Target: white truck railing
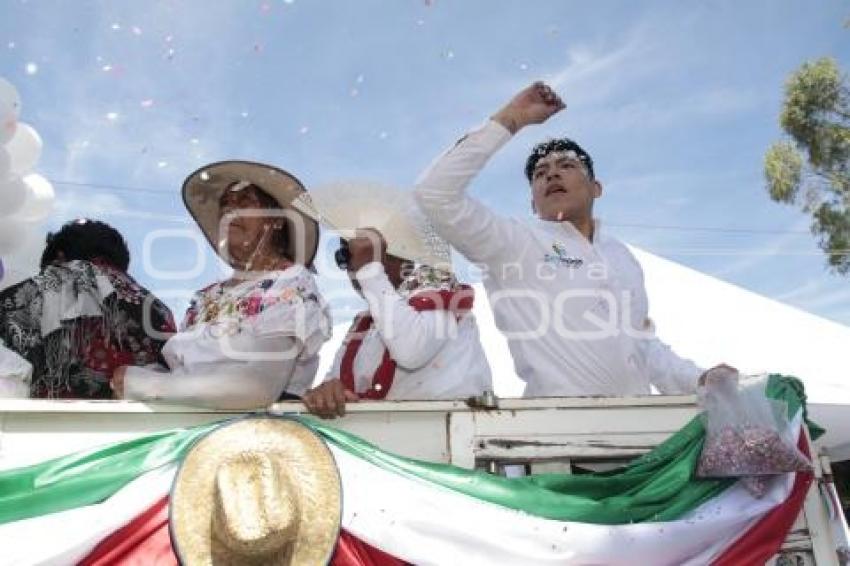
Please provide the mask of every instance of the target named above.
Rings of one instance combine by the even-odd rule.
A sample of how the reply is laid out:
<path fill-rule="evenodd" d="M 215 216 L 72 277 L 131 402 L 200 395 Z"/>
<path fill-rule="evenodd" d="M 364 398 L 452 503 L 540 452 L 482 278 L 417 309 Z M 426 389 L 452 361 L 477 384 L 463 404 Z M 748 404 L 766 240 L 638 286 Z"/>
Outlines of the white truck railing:
<path fill-rule="evenodd" d="M 333 425 L 358 435 L 388 450 L 408 457 L 499 471 L 515 466 L 527 466 L 533 471 L 559 471 L 568 473 L 576 466 L 597 469 L 620 463 L 648 451 L 684 426 L 699 411 L 692 396 L 652 396 L 631 398 L 565 398 L 492 400 L 489 407 L 472 407 L 461 401 L 390 401 L 349 404 L 347 417 L 336 420 Z M 219 420 L 244 414 L 185 407 L 114 401 L 72 401 L 0 400 L 0 468 L 22 465 L 143 434 Z M 814 458 L 816 480 L 806 498 L 804 509 L 785 543 L 777 564 L 838 564 L 835 537 L 818 487 L 823 476 L 821 458 Z M 291 402 L 273 405 L 269 411 L 276 413 L 304 413 L 303 404 Z"/>

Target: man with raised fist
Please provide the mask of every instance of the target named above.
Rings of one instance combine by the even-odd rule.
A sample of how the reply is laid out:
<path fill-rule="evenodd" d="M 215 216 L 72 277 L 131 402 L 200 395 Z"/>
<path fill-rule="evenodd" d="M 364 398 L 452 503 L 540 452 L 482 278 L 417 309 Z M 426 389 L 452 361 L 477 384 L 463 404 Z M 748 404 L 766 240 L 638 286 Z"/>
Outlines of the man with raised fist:
<path fill-rule="evenodd" d="M 442 237 L 484 271 L 484 282 L 497 324 L 508 340 L 517 373 L 526 383 L 525 396 L 649 395 L 652 385 L 663 394 L 693 393 L 703 371 L 690 361 L 681 358 L 656 337 L 648 312 L 648 302 L 641 268 L 627 246 L 606 232 L 593 214 L 593 205 L 604 189 L 596 177 L 592 157 L 578 144 L 569 138 L 547 140 L 535 146 L 525 164 L 525 174 L 531 186 L 531 205 L 536 217 L 532 221 L 503 217 L 466 194 L 467 187 L 492 156 L 525 126 L 542 123 L 566 107 L 560 97 L 547 85 L 539 81 L 521 91 L 481 127 L 470 132 L 437 159 L 418 181 L 415 193 L 420 206 Z"/>

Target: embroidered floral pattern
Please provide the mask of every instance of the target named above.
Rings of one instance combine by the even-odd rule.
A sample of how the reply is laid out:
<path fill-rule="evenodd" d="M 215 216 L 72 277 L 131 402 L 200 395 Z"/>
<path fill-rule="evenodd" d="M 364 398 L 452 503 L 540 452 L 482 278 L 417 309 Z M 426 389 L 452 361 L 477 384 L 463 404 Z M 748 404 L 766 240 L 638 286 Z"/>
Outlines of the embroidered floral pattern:
<path fill-rule="evenodd" d="M 302 274 L 287 281 L 285 285 L 271 276 L 253 281 L 239 281 L 229 280 L 217 283 L 202 290 L 194 297 L 187 311 L 183 324 L 184 331 L 199 323 L 226 322 L 252 320 L 265 311 L 276 306 L 283 306 L 310 301 L 319 303 L 319 299 L 306 275 Z"/>
<path fill-rule="evenodd" d="M 459 289 L 460 285 L 455 277 L 451 272 L 423 265 L 418 267 L 409 275 L 405 277 L 398 289 L 399 293 L 405 297 L 416 291 L 425 290 L 450 291 L 455 291 Z"/>

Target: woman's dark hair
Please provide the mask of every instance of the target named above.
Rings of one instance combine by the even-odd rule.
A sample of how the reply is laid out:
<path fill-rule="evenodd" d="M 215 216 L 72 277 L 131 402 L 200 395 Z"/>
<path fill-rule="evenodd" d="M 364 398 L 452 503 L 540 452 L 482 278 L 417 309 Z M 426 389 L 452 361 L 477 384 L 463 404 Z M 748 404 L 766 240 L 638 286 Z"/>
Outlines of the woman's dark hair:
<path fill-rule="evenodd" d="M 118 231 L 104 222 L 82 218 L 68 222 L 55 233 L 47 233 L 46 247 L 42 255 L 40 265 L 41 269 L 57 261 L 84 260 L 88 261 L 101 260 L 125 272 L 129 268 L 130 255 L 126 242 Z"/>
<path fill-rule="evenodd" d="M 284 225 L 278 229 L 274 229 L 269 239 L 269 244 L 283 256 L 290 260 L 293 260 L 288 252 L 289 240 L 289 233 L 285 220 Z M 283 209 L 274 197 L 265 192 L 262 188 L 254 184 L 249 184 L 238 190 L 241 191 L 252 191 L 259 201 L 261 208 L 283 210 Z M 220 203 L 224 200 L 230 188 L 221 195 Z"/>

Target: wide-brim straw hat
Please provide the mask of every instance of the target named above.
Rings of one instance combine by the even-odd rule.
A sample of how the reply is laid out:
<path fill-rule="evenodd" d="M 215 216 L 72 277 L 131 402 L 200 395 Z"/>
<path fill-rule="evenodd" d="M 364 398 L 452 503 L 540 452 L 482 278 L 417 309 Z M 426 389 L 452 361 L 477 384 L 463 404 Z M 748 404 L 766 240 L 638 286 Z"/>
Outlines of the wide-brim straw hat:
<path fill-rule="evenodd" d="M 307 192 L 301 182 L 287 171 L 270 165 L 250 161 L 232 160 L 213 163 L 200 168 L 188 176 L 183 184 L 182 195 L 186 207 L 217 254 L 222 257 L 222 237 L 219 233 L 221 222 L 220 200 L 225 190 L 237 183 L 249 183 L 255 185 L 276 200 L 283 210 L 289 237 L 286 256 L 297 264 L 311 266 L 317 251 L 319 240 L 319 226 L 315 219 L 293 207 L 293 202 Z"/>
<path fill-rule="evenodd" d="M 341 515 L 341 484 L 334 458 L 325 443 L 309 428 L 295 420 L 278 417 L 248 417 L 222 426 L 200 439 L 188 452 L 174 480 L 170 504 L 170 528 L 173 547 L 183 565 L 255 565 L 317 566 L 327 564 L 333 553 L 339 534 Z"/>
<path fill-rule="evenodd" d="M 387 244 L 387 253 L 420 264 L 451 271 L 451 261 L 450 246 L 438 235 L 430 222 L 419 210 L 410 192 L 377 183 L 354 181 L 329 184 L 311 189 L 309 199 L 315 208 L 315 215 L 329 228 L 347 239 L 358 229 L 373 228 L 381 232 Z"/>

